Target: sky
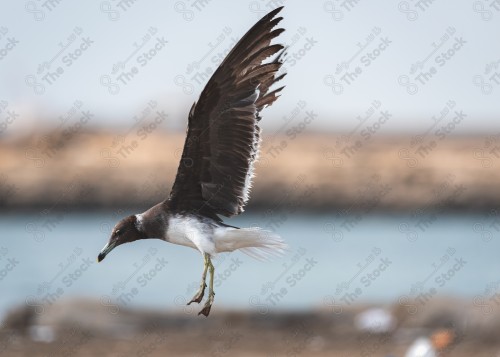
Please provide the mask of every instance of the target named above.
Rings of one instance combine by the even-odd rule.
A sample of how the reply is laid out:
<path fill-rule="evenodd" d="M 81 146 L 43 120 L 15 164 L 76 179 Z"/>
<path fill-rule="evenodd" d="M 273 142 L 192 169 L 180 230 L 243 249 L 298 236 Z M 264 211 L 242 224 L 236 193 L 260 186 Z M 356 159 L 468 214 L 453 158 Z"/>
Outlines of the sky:
<path fill-rule="evenodd" d="M 86 126 L 130 128 L 144 117 L 149 117 L 164 129 L 184 130 L 189 109 L 224 56 L 244 33 L 263 15 L 277 6 L 285 5 L 281 26 L 286 29 L 277 41 L 289 46 L 285 69 L 288 74 L 283 81 L 286 86 L 279 101 L 265 110 L 262 126 L 274 130 L 284 127 L 295 130 L 346 132 L 361 130 L 422 133 L 439 129 L 451 134 L 495 133 L 500 131 L 500 95 L 500 1 L 430 0 L 376 1 L 347 0 L 315 1 L 249 0 L 239 1 L 207 0 L 151 1 L 113 0 L 105 1 L 5 0 L 0 2 L 0 136 L 32 128 L 63 126 L 68 129 Z"/>

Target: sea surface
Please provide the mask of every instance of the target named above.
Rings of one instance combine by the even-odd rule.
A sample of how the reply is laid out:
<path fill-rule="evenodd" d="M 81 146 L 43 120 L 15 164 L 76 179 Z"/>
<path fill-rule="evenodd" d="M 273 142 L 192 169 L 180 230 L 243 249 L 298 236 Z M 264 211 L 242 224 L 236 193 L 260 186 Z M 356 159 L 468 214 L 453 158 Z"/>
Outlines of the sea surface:
<path fill-rule="evenodd" d="M 219 255 L 215 260 L 215 308 L 250 309 L 261 311 L 292 309 L 334 308 L 361 302 L 396 302 L 423 294 L 430 296 L 444 295 L 471 298 L 485 294 L 486 289 L 500 280 L 500 238 L 494 221 L 486 215 L 427 214 L 418 216 L 379 214 L 366 215 L 327 213 L 323 214 L 247 212 L 241 216 L 225 221 L 230 224 L 243 227 L 260 226 L 279 233 L 290 245 L 286 256 L 267 262 L 257 261 L 239 252 Z M 24 304 L 35 306 L 75 297 L 95 298 L 103 304 L 165 309 L 182 311 L 198 286 L 202 270 L 202 258 L 196 250 L 156 240 L 144 240 L 117 247 L 101 264 L 95 261 L 117 219 L 132 212 L 112 211 L 91 213 L 72 212 L 20 214 L 3 214 L 0 218 L 0 320 L 12 306 Z"/>

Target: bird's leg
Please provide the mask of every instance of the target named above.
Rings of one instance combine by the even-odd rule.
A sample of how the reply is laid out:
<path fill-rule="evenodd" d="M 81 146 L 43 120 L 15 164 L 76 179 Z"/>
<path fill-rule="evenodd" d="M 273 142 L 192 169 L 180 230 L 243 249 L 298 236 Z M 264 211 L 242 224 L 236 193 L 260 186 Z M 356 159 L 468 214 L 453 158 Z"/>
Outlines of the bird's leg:
<path fill-rule="evenodd" d="M 204 268 L 201 281 L 200 286 L 197 292 L 191 300 L 187 305 L 189 305 L 194 302 L 199 303 L 200 303 L 204 296 L 205 289 L 207 285 L 206 286 L 205 280 L 206 282 L 206 276 L 209 265 L 208 254 L 204 253 Z"/>
<path fill-rule="evenodd" d="M 213 304 L 215 294 L 213 290 L 214 276 L 214 267 L 208 254 L 206 254 L 206 255 L 208 262 L 208 266 L 210 273 L 209 292 L 209 296 L 205 304 L 203 309 L 199 312 L 199 316 L 201 314 L 208 316 L 210 312 L 212 304 Z"/>

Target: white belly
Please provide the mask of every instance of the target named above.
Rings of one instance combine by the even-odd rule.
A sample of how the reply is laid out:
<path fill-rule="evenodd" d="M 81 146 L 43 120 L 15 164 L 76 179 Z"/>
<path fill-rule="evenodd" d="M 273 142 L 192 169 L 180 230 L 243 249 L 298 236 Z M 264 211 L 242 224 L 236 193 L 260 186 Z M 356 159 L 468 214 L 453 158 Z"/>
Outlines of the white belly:
<path fill-rule="evenodd" d="M 182 216 L 174 216 L 169 219 L 168 224 L 168 229 L 165 236 L 165 240 L 171 243 L 190 247 L 198 250 L 202 253 L 208 253 L 212 255 L 216 254 L 216 248 L 213 239 L 213 230 L 211 226 L 201 221 L 194 216 L 190 217 Z"/>
<path fill-rule="evenodd" d="M 287 246 L 285 242 L 276 234 L 256 227 L 239 229 L 227 227 L 218 227 L 209 223 L 205 222 L 194 216 L 189 217 L 177 215 L 169 218 L 167 231 L 164 238 L 168 242 L 193 248 L 198 250 L 202 253 L 207 253 L 214 257 L 216 253 L 227 252 L 231 252 L 240 248 L 243 253 L 260 260 L 264 260 L 274 255 L 279 256 L 283 254 Z"/>

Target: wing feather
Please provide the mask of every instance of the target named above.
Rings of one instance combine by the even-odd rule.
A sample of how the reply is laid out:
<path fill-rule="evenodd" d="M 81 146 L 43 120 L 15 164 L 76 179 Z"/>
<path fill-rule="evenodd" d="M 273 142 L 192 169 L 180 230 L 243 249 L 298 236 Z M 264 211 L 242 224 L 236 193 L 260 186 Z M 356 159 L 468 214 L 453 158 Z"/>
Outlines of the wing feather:
<path fill-rule="evenodd" d="M 283 78 L 285 74 L 279 74 L 283 61 L 284 47 L 279 44 L 271 44 L 271 41 L 282 33 L 284 29 L 274 29 L 283 18 L 275 16 L 283 9 L 278 8 L 265 16 L 246 33 L 230 52 L 210 79 L 203 90 L 197 103 L 193 104 L 189 114 L 187 136 L 175 182 L 167 202 L 171 209 L 179 211 L 193 211 L 220 220 L 218 215 L 231 216 L 241 213 L 248 199 L 253 175 L 253 166 L 258 156 L 260 140 L 260 129 L 258 125 L 261 110 L 275 101 L 283 87 L 269 92 L 271 86 Z M 264 63 L 270 56 L 275 56 L 270 62 Z"/>

